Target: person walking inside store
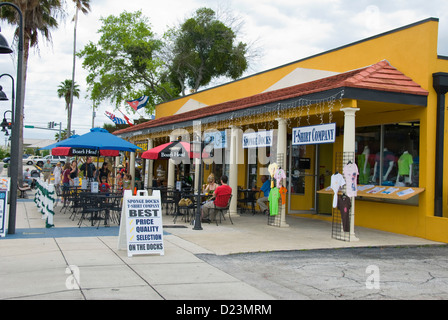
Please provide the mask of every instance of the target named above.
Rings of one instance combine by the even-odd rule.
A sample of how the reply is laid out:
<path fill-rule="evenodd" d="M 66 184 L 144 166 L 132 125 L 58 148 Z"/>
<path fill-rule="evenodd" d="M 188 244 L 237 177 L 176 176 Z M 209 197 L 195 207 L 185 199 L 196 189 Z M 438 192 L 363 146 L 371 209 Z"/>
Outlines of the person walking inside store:
<path fill-rule="evenodd" d="M 94 177 L 95 177 L 96 168 L 94 164 L 92 162 L 92 157 L 90 156 L 88 156 L 85 163 L 83 163 L 80 167 L 80 171 L 84 172 L 83 173 L 83 175 L 89 183 L 95 181 Z"/>
<path fill-rule="evenodd" d="M 202 206 L 202 219 L 207 222 L 214 221 L 216 217 L 216 213 L 215 212 L 214 207 L 226 207 L 228 203 L 230 197 L 232 193 L 232 188 L 227 185 L 228 181 L 228 177 L 224 174 L 221 178 L 221 185 L 215 189 L 213 197 Z"/>
<path fill-rule="evenodd" d="M 263 192 L 263 197 L 258 198 L 257 203 L 264 214 L 269 214 L 269 209 L 266 203 L 267 202 L 268 202 L 271 185 L 269 180 L 267 176 L 262 176 L 261 179 L 262 183 L 263 183 L 261 188 L 262 189 L 258 190 Z"/>
<path fill-rule="evenodd" d="M 42 170 L 44 178 L 44 182 L 46 182 L 50 183 L 51 174 L 52 172 L 52 168 L 51 161 L 48 159 L 46 163 L 43 166 Z"/>

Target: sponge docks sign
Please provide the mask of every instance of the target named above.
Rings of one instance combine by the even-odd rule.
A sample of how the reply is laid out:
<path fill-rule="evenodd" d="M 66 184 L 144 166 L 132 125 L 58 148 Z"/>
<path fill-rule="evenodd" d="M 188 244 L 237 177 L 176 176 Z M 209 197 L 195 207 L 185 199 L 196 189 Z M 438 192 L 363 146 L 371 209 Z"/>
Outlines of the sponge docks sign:
<path fill-rule="evenodd" d="M 327 143 L 334 143 L 336 135 L 336 123 L 330 123 L 321 125 L 293 128 L 292 137 L 292 144 L 295 145 L 322 144 Z"/>
<path fill-rule="evenodd" d="M 272 130 L 270 131 L 262 131 L 246 133 L 243 134 L 242 145 L 243 143 L 243 148 L 250 148 L 267 147 L 271 147 L 273 142 L 273 132 Z"/>

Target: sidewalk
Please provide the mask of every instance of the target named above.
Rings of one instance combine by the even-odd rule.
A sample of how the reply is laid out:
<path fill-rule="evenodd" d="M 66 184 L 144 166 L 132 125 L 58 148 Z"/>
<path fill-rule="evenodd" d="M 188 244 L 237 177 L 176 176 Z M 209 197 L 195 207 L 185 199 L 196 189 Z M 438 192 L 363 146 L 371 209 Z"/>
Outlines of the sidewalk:
<path fill-rule="evenodd" d="M 45 229 L 45 223 L 32 200 L 32 193 L 28 192 L 28 200 L 18 200 L 16 226 L 16 234 L 0 238 L 0 299 L 115 299 L 218 300 L 271 300 L 271 296 L 200 260 L 196 255 L 201 253 L 219 255 L 224 255 L 245 252 L 257 252 L 375 246 L 433 245 L 438 243 L 427 240 L 363 228 L 356 228 L 357 242 L 345 242 L 331 238 L 331 223 L 317 220 L 292 217 L 287 217 L 288 228 L 280 228 L 267 225 L 265 216 L 248 214 L 232 217 L 234 225 L 228 219 L 218 226 L 214 224 L 203 224 L 203 230 L 193 230 L 192 226 L 179 219 L 173 224 L 172 217 L 164 215 L 164 236 L 165 256 L 154 255 L 127 257 L 127 252 L 117 249 L 119 227 L 115 225 L 108 228 L 83 226 L 77 229 L 77 220 L 71 221 L 68 214 L 61 213 L 61 204 L 56 207 L 54 220 L 55 228 Z"/>

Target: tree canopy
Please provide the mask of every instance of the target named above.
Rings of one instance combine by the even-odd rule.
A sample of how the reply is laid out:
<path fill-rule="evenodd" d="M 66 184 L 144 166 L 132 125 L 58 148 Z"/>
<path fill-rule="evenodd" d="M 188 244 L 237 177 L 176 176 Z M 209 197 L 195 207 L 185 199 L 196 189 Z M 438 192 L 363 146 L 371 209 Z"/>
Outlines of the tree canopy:
<path fill-rule="evenodd" d="M 163 38 L 158 38 L 152 31 L 148 18 L 144 17 L 140 10 L 134 13 L 124 12 L 117 17 L 112 15 L 101 19 L 103 25 L 98 31 L 101 35 L 98 43 L 89 43 L 78 55 L 84 59 L 82 66 L 90 72 L 87 78 L 91 99 L 97 106 L 101 101 L 109 100 L 119 107 L 124 101 L 135 99 L 145 95 L 150 97 L 146 112 L 151 112 L 155 105 L 173 99 L 184 93 L 187 87 L 195 91 L 208 84 L 216 77 L 224 76 L 237 80 L 249 66 L 246 58 L 247 48 L 246 44 L 240 42 L 235 44 L 236 35 L 231 29 L 217 19 L 214 10 L 201 7 L 194 15 L 179 26 L 167 31 Z"/>
<path fill-rule="evenodd" d="M 149 96 L 151 101 L 148 105 L 153 105 L 177 96 L 178 92 L 168 82 L 164 81 L 162 74 L 163 64 L 156 54 L 162 44 L 160 40 L 156 39 L 147 20 L 140 11 L 133 13 L 124 12 L 117 17 L 112 15 L 101 19 L 103 24 L 99 31 L 101 36 L 97 44 L 90 42 L 78 55 L 84 58 L 83 65 L 89 72 L 87 82 L 92 99 L 96 104 L 107 99 L 113 102 L 118 106 L 123 102 L 145 95 Z"/>
<path fill-rule="evenodd" d="M 195 16 L 186 20 L 177 31 L 171 33 L 174 37 L 173 58 L 170 68 L 170 78 L 175 82 L 180 84 L 183 90 L 186 84 L 195 91 L 201 87 L 209 84 L 213 78 L 224 76 L 233 79 L 239 78 L 248 67 L 248 63 L 246 57 L 247 49 L 247 45 L 241 42 L 235 43 L 236 39 L 236 35 L 232 29 L 217 19 L 215 12 L 211 9 L 207 8 L 201 8 L 196 11 Z"/>

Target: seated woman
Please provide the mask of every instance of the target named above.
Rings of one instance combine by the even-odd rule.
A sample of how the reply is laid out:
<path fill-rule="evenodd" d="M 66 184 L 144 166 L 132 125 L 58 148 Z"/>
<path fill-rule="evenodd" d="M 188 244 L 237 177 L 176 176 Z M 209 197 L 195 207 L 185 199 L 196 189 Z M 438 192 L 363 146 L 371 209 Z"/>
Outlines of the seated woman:
<path fill-rule="evenodd" d="M 207 185 L 204 185 L 203 190 L 204 188 L 204 193 L 213 193 L 219 185 L 215 183 L 214 173 L 213 175 L 213 173 L 209 175 L 207 179 Z"/>

